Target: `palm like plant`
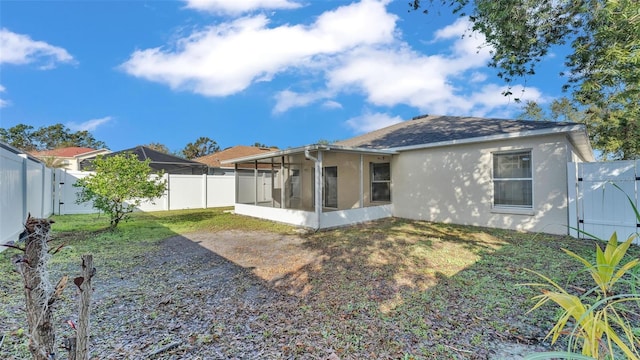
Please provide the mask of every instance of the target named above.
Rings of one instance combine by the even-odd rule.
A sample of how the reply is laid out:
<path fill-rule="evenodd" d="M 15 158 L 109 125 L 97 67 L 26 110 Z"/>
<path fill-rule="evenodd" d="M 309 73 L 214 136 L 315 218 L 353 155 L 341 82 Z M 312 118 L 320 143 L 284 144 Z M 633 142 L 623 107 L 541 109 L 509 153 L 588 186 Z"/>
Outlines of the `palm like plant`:
<path fill-rule="evenodd" d="M 540 287 L 543 294 L 533 297 L 537 302 L 529 312 L 533 311 L 550 301 L 561 307 L 563 311 L 556 323 L 546 337 L 552 336 L 552 343 L 555 343 L 562 334 L 570 334 L 569 351 L 565 353 L 554 352 L 537 354 L 527 357 L 528 360 L 545 358 L 594 359 L 606 358 L 614 359 L 616 355 L 621 353 L 628 359 L 640 359 L 640 340 L 637 335 L 637 319 L 633 322 L 627 318 L 630 303 L 640 305 L 640 296 L 635 289 L 634 280 L 630 281 L 632 291 L 628 294 L 615 294 L 613 287 L 640 264 L 640 258 L 631 259 L 620 267 L 621 263 L 637 234 L 630 235 L 623 243 L 619 243 L 615 231 L 607 243 L 604 252 L 597 244 L 594 264 L 568 249 L 562 249 L 565 253 L 582 263 L 595 282 L 595 287 L 580 297 L 571 294 L 548 277 L 529 269 L 547 283 L 531 283 L 523 285 Z M 632 199 L 626 195 L 637 218 L 640 224 L 640 214 Z M 573 331 L 564 330 L 571 319 L 575 323 Z M 580 346 L 582 356 L 573 353 Z M 636 318 L 638 314 L 630 314 Z M 617 185 L 612 185 L 622 191 Z"/>
<path fill-rule="evenodd" d="M 52 156 L 49 156 L 41 158 L 46 167 L 51 168 L 63 168 L 66 164 L 64 160 Z"/>
<path fill-rule="evenodd" d="M 537 272 L 529 270 L 544 279 L 547 283 L 531 283 L 525 285 L 541 287 L 542 294 L 532 298 L 538 301 L 529 312 L 537 309 L 549 301 L 554 302 L 564 310 L 547 337 L 552 336 L 552 343 L 556 342 L 561 335 L 569 333 L 578 340 L 577 346 L 582 348 L 582 354 L 598 359 L 604 354 L 614 357 L 614 344 L 623 352 L 627 359 L 640 359 L 638 348 L 640 341 L 633 331 L 634 327 L 621 310 L 626 302 L 640 302 L 640 296 L 633 294 L 612 295 L 612 286 L 633 268 L 640 263 L 640 259 L 633 259 L 621 267 L 617 266 L 625 254 L 629 246 L 636 236 L 632 235 L 622 244 L 618 244 L 615 232 L 611 238 L 604 253 L 598 246 L 596 252 L 596 265 L 592 264 L 583 258 L 570 251 L 562 249 L 567 253 L 584 264 L 597 284 L 598 300 L 593 304 L 589 304 L 586 297 L 581 298 L 571 294 L 551 279 Z M 571 319 L 575 324 L 575 328 L 570 333 L 564 330 Z M 546 289 L 551 284 L 553 291 Z M 607 349 L 604 353 L 600 349 Z"/>

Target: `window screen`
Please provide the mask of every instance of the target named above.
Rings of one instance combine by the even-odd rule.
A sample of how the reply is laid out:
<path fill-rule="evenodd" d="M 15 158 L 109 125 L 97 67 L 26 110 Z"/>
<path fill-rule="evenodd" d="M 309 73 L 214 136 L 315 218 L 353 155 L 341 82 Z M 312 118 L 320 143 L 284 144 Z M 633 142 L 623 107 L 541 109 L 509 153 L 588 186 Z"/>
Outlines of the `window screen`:
<path fill-rule="evenodd" d="M 499 206 L 525 207 L 532 208 L 532 172 L 531 151 L 519 151 L 521 152 L 503 153 L 494 153 L 493 160 L 494 205 Z"/>

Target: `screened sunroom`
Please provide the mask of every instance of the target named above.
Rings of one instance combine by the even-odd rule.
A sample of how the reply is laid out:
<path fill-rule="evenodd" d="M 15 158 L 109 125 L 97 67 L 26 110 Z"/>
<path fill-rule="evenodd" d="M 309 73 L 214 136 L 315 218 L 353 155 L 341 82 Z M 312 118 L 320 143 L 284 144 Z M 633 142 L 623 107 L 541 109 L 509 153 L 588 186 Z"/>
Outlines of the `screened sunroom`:
<path fill-rule="evenodd" d="M 391 216 L 392 212 L 392 189 L 391 158 L 396 152 L 392 151 L 325 145 L 313 145 L 305 147 L 290 149 L 231 160 L 235 164 L 236 176 L 235 212 L 239 214 L 257 217 L 315 229 L 329 228 L 368 221 Z"/>

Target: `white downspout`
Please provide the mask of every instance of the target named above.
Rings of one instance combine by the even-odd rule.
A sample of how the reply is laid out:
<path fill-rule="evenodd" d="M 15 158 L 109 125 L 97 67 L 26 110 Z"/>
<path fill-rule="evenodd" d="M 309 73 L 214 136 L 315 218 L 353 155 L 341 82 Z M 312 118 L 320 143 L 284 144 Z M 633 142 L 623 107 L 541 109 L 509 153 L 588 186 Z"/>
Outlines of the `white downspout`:
<path fill-rule="evenodd" d="M 305 149 L 304 154 L 306 159 L 314 161 L 315 177 L 315 195 L 314 193 L 315 205 L 316 225 L 315 229 L 316 231 L 320 229 L 320 224 L 322 209 L 322 161 L 323 155 L 322 151 L 318 150 L 318 157 L 316 158 L 310 155 L 309 149 Z"/>

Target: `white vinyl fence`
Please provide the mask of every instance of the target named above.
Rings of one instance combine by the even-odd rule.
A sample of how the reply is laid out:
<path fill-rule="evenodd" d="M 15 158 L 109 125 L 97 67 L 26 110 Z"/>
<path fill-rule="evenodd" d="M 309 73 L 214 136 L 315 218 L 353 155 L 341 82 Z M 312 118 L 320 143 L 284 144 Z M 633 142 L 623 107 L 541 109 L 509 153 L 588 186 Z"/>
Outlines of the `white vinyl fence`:
<path fill-rule="evenodd" d="M 19 234 L 24 230 L 23 225 L 28 214 L 34 217 L 45 218 L 53 213 L 52 200 L 53 170 L 45 167 L 43 163 L 9 147 L 0 146 L 0 245 L 17 239 Z M 6 248 L 0 246 L 0 251 Z"/>
<path fill-rule="evenodd" d="M 618 240 L 625 240 L 632 234 L 640 232 L 640 224 L 634 213 L 627 197 L 631 198 L 636 207 L 640 209 L 640 160 L 632 160 L 628 161 L 599 162 L 587 163 L 569 163 L 568 167 L 569 181 L 569 215 L 571 228 L 570 233 L 573 237 L 588 238 L 593 237 L 608 240 L 613 232 L 617 232 Z M 640 245 L 640 239 L 636 239 L 635 243 Z"/>
<path fill-rule="evenodd" d="M 151 202 L 145 202 L 138 208 L 142 211 L 156 211 L 234 206 L 235 200 L 235 181 L 233 176 L 215 175 L 189 175 L 165 174 L 163 178 L 167 181 L 168 189 L 164 196 Z M 90 172 L 62 170 L 57 169 L 56 174 L 56 190 L 54 202 L 54 213 L 60 215 L 94 213 L 98 212 L 88 203 L 76 204 L 77 194 L 80 189 L 72 185 L 82 178 L 88 176 Z"/>
<path fill-rule="evenodd" d="M 28 214 L 34 217 L 45 218 L 55 213 L 55 215 L 97 213 L 90 203 L 76 204 L 78 188 L 72 186 L 77 180 L 90 174 L 89 172 L 70 171 L 61 169 L 54 170 L 46 167 L 43 163 L 9 146 L 0 144 L 0 244 L 16 241 L 23 230 L 23 225 Z M 164 196 L 152 202 L 145 202 L 140 207 L 140 211 L 155 211 L 233 206 L 235 202 L 235 180 L 233 176 L 211 175 L 174 175 L 164 174 L 168 189 Z M 0 246 L 0 252 L 7 248 Z"/>

